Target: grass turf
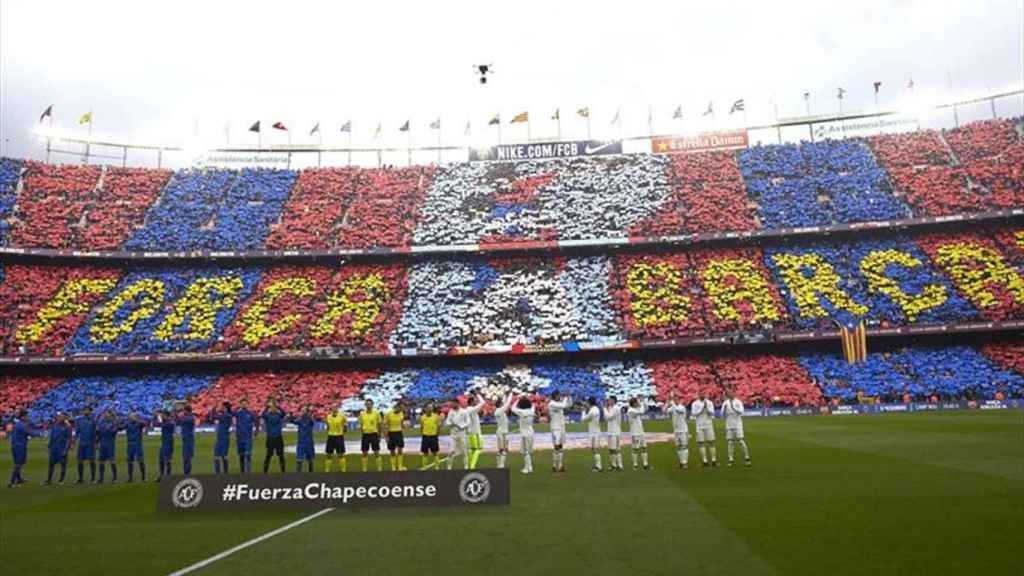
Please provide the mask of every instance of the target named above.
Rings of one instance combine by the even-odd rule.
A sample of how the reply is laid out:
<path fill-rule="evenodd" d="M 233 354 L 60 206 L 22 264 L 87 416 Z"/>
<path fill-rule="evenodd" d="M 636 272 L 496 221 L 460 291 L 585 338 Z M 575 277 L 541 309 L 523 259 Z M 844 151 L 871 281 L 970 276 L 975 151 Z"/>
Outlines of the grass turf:
<path fill-rule="evenodd" d="M 674 448 L 668 444 L 651 445 L 653 471 L 591 474 L 589 451 L 575 450 L 567 454 L 568 475 L 549 475 L 550 454 L 535 454 L 536 475 L 523 477 L 514 471 L 511 508 L 334 511 L 220 561 L 199 573 L 238 574 L 384 570 L 389 576 L 442 570 L 447 574 L 513 573 L 530 574 L 908 574 L 1019 573 L 1017 554 L 1024 517 L 1024 411 L 831 417 L 749 418 L 745 423 L 755 467 L 676 470 Z M 156 574 L 172 572 L 308 514 L 304 512 L 165 517 L 155 514 L 156 484 L 39 487 L 45 473 L 45 441 L 33 439 L 25 474 L 32 485 L 0 491 L 0 556 L 4 574 Z M 212 435 L 199 436 L 195 471 L 211 471 Z M 146 452 L 151 478 L 156 467 L 157 439 L 147 439 Z M 5 481 L 10 475 L 9 447 L 5 441 L 1 472 Z M 264 452 L 259 440 L 253 466 L 260 469 Z M 719 458 L 725 460 L 724 433 L 719 429 Z M 648 430 L 668 431 L 668 422 L 656 422 Z M 493 465 L 494 455 L 483 455 L 481 465 Z M 358 469 L 358 459 L 350 455 L 349 470 Z M 123 436 L 119 441 L 119 457 L 123 458 Z M 75 478 L 73 457 L 68 478 Z M 691 466 L 698 456 L 691 448 Z"/>

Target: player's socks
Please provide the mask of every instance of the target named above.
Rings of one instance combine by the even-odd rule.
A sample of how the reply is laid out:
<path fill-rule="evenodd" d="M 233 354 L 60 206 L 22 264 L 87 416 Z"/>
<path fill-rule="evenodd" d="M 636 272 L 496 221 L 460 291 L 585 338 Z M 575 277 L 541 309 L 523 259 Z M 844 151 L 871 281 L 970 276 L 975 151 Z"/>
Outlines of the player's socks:
<path fill-rule="evenodd" d="M 110 464 L 111 470 L 111 482 L 116 482 L 117 480 L 118 473 L 117 472 L 117 467 L 115 462 L 111 462 Z"/>
<path fill-rule="evenodd" d="M 399 470 L 403 471 L 406 470 L 404 463 L 404 453 L 399 453 L 398 456 L 398 462 Z"/>
<path fill-rule="evenodd" d="M 703 465 L 707 465 L 708 461 L 707 454 L 707 450 L 706 446 L 702 445 L 699 448 Z"/>
<path fill-rule="evenodd" d="M 710 448 L 711 462 L 712 460 L 713 465 L 717 465 L 717 449 L 715 445 L 711 445 Z"/>
<path fill-rule="evenodd" d="M 214 473 L 218 475 L 221 474 L 221 461 L 220 459 L 215 457 L 214 460 Z"/>
<path fill-rule="evenodd" d="M 599 453 L 595 452 L 594 454 L 593 452 L 594 467 L 595 469 L 600 470 L 602 469 L 601 457 Z"/>
<path fill-rule="evenodd" d="M 638 465 L 638 454 L 636 450 L 631 450 L 631 459 L 633 467 L 636 468 Z"/>
<path fill-rule="evenodd" d="M 387 456 L 388 468 L 395 472 L 396 469 L 395 459 L 392 454 L 388 454 Z"/>
<path fill-rule="evenodd" d="M 469 462 L 468 467 L 475 470 L 481 451 L 478 449 L 473 448 L 469 456 Z"/>
<path fill-rule="evenodd" d="M 741 439 L 738 441 L 742 449 L 744 456 L 745 461 L 749 462 L 750 460 L 748 447 L 744 439 Z"/>
<path fill-rule="evenodd" d="M 145 463 L 141 461 L 140 460 L 139 465 L 141 481 L 144 482 L 146 481 L 146 472 Z"/>
<path fill-rule="evenodd" d="M 730 466 L 734 459 L 734 441 L 730 439 L 727 443 L 727 453 L 728 459 Z"/>
<path fill-rule="evenodd" d="M 641 454 L 642 464 L 645 468 L 649 467 L 649 458 L 648 453 L 646 449 L 644 449 Z"/>
<path fill-rule="evenodd" d="M 90 467 L 90 481 L 95 481 L 96 477 L 96 465 L 95 461 L 90 461 L 89 465 Z"/>
<path fill-rule="evenodd" d="M 361 459 L 362 469 L 363 473 L 364 472 L 368 471 L 368 456 L 363 455 Z"/>
<path fill-rule="evenodd" d="M 381 472 L 383 464 L 383 460 L 382 457 L 378 454 L 375 458 L 376 470 Z"/>

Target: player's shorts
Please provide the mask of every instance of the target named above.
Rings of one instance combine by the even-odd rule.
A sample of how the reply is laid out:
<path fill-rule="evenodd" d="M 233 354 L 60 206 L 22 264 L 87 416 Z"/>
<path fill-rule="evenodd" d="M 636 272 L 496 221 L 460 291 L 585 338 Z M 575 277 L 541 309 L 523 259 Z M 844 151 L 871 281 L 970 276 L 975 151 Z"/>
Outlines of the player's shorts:
<path fill-rule="evenodd" d="M 77 451 L 77 460 L 95 460 L 95 446 L 91 443 L 84 443 L 86 444 L 79 443 Z"/>
<path fill-rule="evenodd" d="M 508 451 L 508 434 L 505 432 L 496 432 L 497 451 Z"/>
<path fill-rule="evenodd" d="M 144 461 L 143 447 L 141 443 L 137 444 L 129 444 L 127 447 L 126 458 L 127 462 L 133 462 L 137 461 L 142 462 Z"/>
<path fill-rule="evenodd" d="M 27 461 L 27 448 L 12 448 L 12 456 L 13 462 L 15 466 L 20 466 L 24 465 Z"/>
<path fill-rule="evenodd" d="M 182 457 L 186 460 L 190 460 L 194 458 L 195 447 L 194 438 L 190 439 L 183 439 L 182 444 Z"/>
<path fill-rule="evenodd" d="M 607 435 L 607 446 L 609 450 L 616 451 L 620 449 L 620 433 L 610 432 Z"/>
<path fill-rule="evenodd" d="M 296 459 L 302 461 L 315 460 L 315 445 L 310 441 L 309 443 L 299 443 L 296 447 Z"/>
<path fill-rule="evenodd" d="M 552 429 L 551 434 L 552 442 L 554 446 L 564 446 L 566 441 L 566 434 L 565 430 L 556 430 Z"/>
<path fill-rule="evenodd" d="M 534 436 L 531 434 L 521 434 L 521 448 L 522 452 L 527 453 L 532 452 L 534 443 Z"/>
<path fill-rule="evenodd" d="M 238 455 L 251 454 L 252 450 L 252 442 L 251 438 L 247 440 L 238 439 L 236 443 L 237 450 Z"/>
<path fill-rule="evenodd" d="M 715 434 L 714 427 L 709 425 L 710 426 L 698 426 L 696 429 L 696 436 L 697 442 L 715 442 Z"/>
<path fill-rule="evenodd" d="M 689 441 L 689 434 L 688 430 L 679 430 L 674 432 L 675 443 L 677 447 L 684 447 L 688 445 Z"/>
<path fill-rule="evenodd" d="M 743 427 L 744 426 L 740 425 L 735 427 L 726 427 L 726 436 L 727 440 L 744 440 L 744 432 Z"/>
<path fill-rule="evenodd" d="M 328 435 L 326 443 L 326 454 L 330 455 L 335 454 L 345 454 L 346 448 L 344 436 L 332 436 Z"/>
<path fill-rule="evenodd" d="M 49 458 L 48 463 L 53 466 L 62 462 L 66 462 L 67 458 L 67 453 L 63 450 L 54 452 L 54 451 L 49 452 Z"/>
<path fill-rule="evenodd" d="M 601 438 L 602 434 L 598 432 L 599 433 L 589 433 L 590 446 L 592 450 L 596 450 L 600 449 L 601 443 Z"/>
<path fill-rule="evenodd" d="M 437 435 L 433 435 L 431 436 L 421 436 L 421 453 L 425 454 L 429 453 L 436 454 L 439 452 L 439 440 Z"/>
<path fill-rule="evenodd" d="M 480 434 L 468 434 L 468 446 L 470 450 L 482 450 L 482 439 Z"/>
<path fill-rule="evenodd" d="M 387 448 L 390 452 L 400 448 L 404 449 L 404 433 L 400 431 L 396 431 L 387 433 Z"/>
<path fill-rule="evenodd" d="M 214 458 L 225 458 L 228 456 L 229 446 L 229 437 L 222 437 L 218 436 L 216 439 L 214 449 Z"/>
<path fill-rule="evenodd" d="M 115 447 L 113 443 L 109 444 L 101 443 L 99 451 L 99 460 L 104 461 L 110 461 L 114 460 L 115 451 Z"/>
<path fill-rule="evenodd" d="M 361 452 L 369 452 L 371 449 L 375 452 L 379 452 L 380 448 L 380 437 L 378 433 L 363 433 L 361 440 Z"/>
<path fill-rule="evenodd" d="M 284 449 L 283 436 L 266 436 L 266 449 L 268 455 L 276 454 L 283 457 Z"/>
<path fill-rule="evenodd" d="M 174 449 L 173 444 L 162 444 L 159 453 L 159 461 L 169 461 L 173 458 Z M 83 459 L 80 452 L 79 455 L 79 460 Z"/>
<path fill-rule="evenodd" d="M 639 435 L 631 435 L 631 445 L 633 449 L 646 449 L 647 446 L 646 437 L 643 433 Z"/>

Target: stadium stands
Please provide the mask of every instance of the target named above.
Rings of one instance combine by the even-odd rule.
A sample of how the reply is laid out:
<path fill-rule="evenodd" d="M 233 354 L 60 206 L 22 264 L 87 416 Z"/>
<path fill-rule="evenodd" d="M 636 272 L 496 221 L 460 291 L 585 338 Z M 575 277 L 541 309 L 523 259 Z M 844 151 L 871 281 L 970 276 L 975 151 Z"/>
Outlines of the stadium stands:
<path fill-rule="evenodd" d="M 1024 280 L 1020 268 L 1019 229 L 996 228 L 971 234 L 929 234 L 872 240 L 823 241 L 765 247 L 694 249 L 664 253 L 574 257 L 469 258 L 366 264 L 124 267 L 120 268 L 8 263 L 0 284 L 0 349 L 6 356 L 343 349 L 399 355 L 406 349 L 433 350 L 553 345 L 557 348 L 751 332 L 827 330 L 862 319 L 885 326 L 1024 319 Z"/>
<path fill-rule="evenodd" d="M 287 372 L 226 372 L 124 373 L 113 376 L 87 376 L 62 379 L 30 376 L 7 377 L 0 384 L 0 410 L 6 412 L 26 406 L 34 420 L 48 419 L 56 411 L 77 411 L 87 404 L 125 414 L 136 410 L 151 415 L 171 399 L 189 399 L 200 415 L 221 402 L 247 399 L 251 406 L 261 407 L 270 396 L 280 400 L 287 411 L 295 411 L 308 402 L 321 415 L 339 404 L 355 410 L 366 397 L 386 407 L 398 400 L 448 400 L 477 387 L 491 398 L 512 388 L 549 396 L 555 389 L 578 398 L 650 396 L 663 401 L 671 391 L 691 400 L 702 389 L 718 402 L 726 386 L 736 386 L 749 407 L 766 406 L 820 405 L 827 396 L 851 401 L 859 397 L 886 397 L 898 401 L 905 393 L 921 400 L 935 395 L 945 399 L 964 397 L 991 397 L 997 390 L 1009 395 L 1024 394 L 1024 376 L 1019 372 L 1024 351 L 1021 345 L 998 345 L 980 349 L 962 346 L 906 348 L 869 355 L 867 362 L 850 365 L 834 354 L 815 353 L 792 356 L 768 354 L 731 354 L 709 360 L 690 355 L 670 360 L 566 362 L 546 361 L 501 365 L 486 364 L 459 368 L 411 368 L 377 371 L 351 370 Z M 1002 361 L 1012 356 L 1015 367 L 1003 367 Z M 1003 350 L 990 359 L 993 349 Z"/>
<path fill-rule="evenodd" d="M 3 160 L 0 169 L 0 239 L 15 247 L 137 251 L 250 250 L 406 249 L 412 246 L 489 245 L 544 241 L 587 242 L 631 238 L 781 229 L 984 212 L 1023 206 L 1024 144 L 1013 120 L 989 120 L 955 129 L 796 144 L 762 145 L 737 151 L 668 155 L 642 154 L 536 161 L 458 163 L 441 167 L 312 169 L 300 171 L 252 169 L 191 169 L 176 171 L 65 166 Z"/>
<path fill-rule="evenodd" d="M 179 354 L 182 359 L 229 353 L 295 351 L 387 356 L 599 349 L 640 343 L 654 347 L 686 337 L 771 338 L 773 334 L 834 328 L 862 320 L 878 328 L 1024 319 L 1024 231 L 1007 222 L 965 232 L 905 232 L 877 237 L 766 239 L 758 245 L 700 245 L 592 255 L 534 253 L 503 258 L 472 254 L 414 259 L 335 261 L 236 260 L 223 265 L 200 258 L 134 265 L 111 260 L 105 265 L 0 261 L 0 355 L 27 360 L 102 355 Z M 1024 206 L 1022 126 L 998 119 L 948 130 L 676 155 L 637 154 L 531 162 L 462 163 L 438 167 L 265 170 L 190 169 L 177 171 L 54 165 L 0 158 L 0 246 L 161 253 L 170 251 L 379 249 L 465 245 L 532 247 L 536 241 L 574 241 L 580 244 L 703 233 L 749 232 L 973 213 Z M 247 371 L 230 366 L 185 372 L 148 372 L 136 367 L 67 378 L 4 375 L 0 380 L 0 415 L 27 406 L 37 419 L 84 406 L 151 413 L 170 399 L 191 398 L 199 413 L 224 400 L 261 405 L 269 397 L 279 398 L 289 411 L 311 402 L 320 413 L 338 404 L 353 409 L 366 397 L 386 406 L 398 400 L 445 400 L 478 386 L 492 396 L 513 386 L 541 396 L 556 390 L 578 397 L 694 395 L 702 389 L 717 399 L 728 385 L 753 404 L 818 405 L 829 399 L 1019 395 L 1024 393 L 1024 347 L 1013 341 L 982 346 L 911 347 L 871 353 L 863 364 L 848 364 L 838 353 L 718 350 L 704 358 L 676 350 L 672 359 L 581 360 L 527 358 L 454 366 L 367 368 L 358 363 L 342 369 Z"/>

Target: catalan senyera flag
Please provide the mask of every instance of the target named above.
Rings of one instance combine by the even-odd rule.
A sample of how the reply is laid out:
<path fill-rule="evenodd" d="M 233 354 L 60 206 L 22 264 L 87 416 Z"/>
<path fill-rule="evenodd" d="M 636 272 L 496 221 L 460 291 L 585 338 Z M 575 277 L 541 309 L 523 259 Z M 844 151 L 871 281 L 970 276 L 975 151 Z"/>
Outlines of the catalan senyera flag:
<path fill-rule="evenodd" d="M 840 330 L 844 356 L 848 363 L 852 364 L 865 361 L 867 356 L 866 337 L 866 327 L 862 319 L 856 326 L 842 326 Z"/>
<path fill-rule="evenodd" d="M 93 118 L 91 110 L 90 112 L 84 113 L 79 119 L 78 124 L 91 124 Z"/>
<path fill-rule="evenodd" d="M 528 111 L 524 111 L 512 118 L 511 123 L 518 123 L 529 122 L 529 115 Z"/>

